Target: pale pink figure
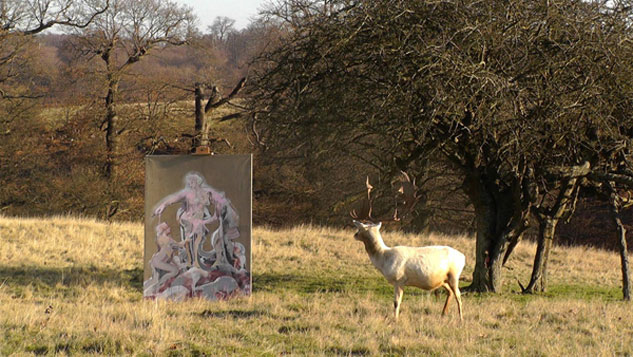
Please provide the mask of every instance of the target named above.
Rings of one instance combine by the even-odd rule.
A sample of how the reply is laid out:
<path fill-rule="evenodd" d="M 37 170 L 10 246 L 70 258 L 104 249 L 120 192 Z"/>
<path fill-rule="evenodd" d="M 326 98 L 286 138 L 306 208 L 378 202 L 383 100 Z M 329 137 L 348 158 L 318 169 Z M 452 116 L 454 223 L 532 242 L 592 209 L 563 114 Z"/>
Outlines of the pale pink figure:
<path fill-rule="evenodd" d="M 185 269 L 185 265 L 181 263 L 179 257 L 175 254 L 178 247 L 184 247 L 185 242 L 177 242 L 173 240 L 169 226 L 165 223 L 161 223 L 156 228 L 157 235 L 156 240 L 158 251 L 154 254 L 150 260 L 150 266 L 152 270 L 152 275 L 150 279 L 144 283 L 145 295 L 151 295 L 156 292 L 156 288 L 161 286 L 165 281 L 178 275 L 181 270 Z M 162 277 L 160 275 L 159 269 L 166 272 Z"/>
<path fill-rule="evenodd" d="M 238 217 L 230 202 L 224 195 L 206 184 L 200 174 L 192 172 L 185 175 L 185 188 L 164 198 L 158 205 L 154 211 L 154 215 L 161 215 L 167 206 L 180 202 L 181 206 L 177 212 L 177 217 L 180 227 L 182 241 L 191 240 L 188 249 L 188 265 L 201 268 L 199 259 L 202 242 L 209 230 L 206 225 L 219 221 L 219 226 L 212 236 L 212 244 L 216 252 L 216 260 L 221 257 L 230 264 L 232 260 L 221 252 L 232 251 L 228 245 L 239 236 L 238 225 Z M 209 213 L 209 206 L 214 206 L 214 214 Z"/>
<path fill-rule="evenodd" d="M 218 228 L 214 231 L 211 237 L 211 242 L 216 255 L 216 260 L 214 265 L 224 265 L 233 266 L 235 258 L 233 253 L 234 251 L 234 240 L 239 237 L 239 232 L 238 227 L 239 217 L 228 199 L 222 193 L 214 192 L 212 197 L 215 207 L 214 219 L 218 220 L 219 224 Z"/>

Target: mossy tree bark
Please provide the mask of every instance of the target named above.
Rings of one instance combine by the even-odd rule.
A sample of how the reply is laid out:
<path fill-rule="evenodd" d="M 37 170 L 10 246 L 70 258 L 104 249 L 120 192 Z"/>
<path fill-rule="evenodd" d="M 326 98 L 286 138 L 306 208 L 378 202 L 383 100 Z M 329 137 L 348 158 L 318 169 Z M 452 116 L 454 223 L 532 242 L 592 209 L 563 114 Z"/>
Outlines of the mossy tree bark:
<path fill-rule="evenodd" d="M 502 286 L 502 271 L 503 259 L 511 242 L 517 240 L 527 227 L 525 217 L 528 211 L 522 205 L 522 201 L 517 199 L 518 182 L 514 182 L 512 187 L 499 186 L 499 181 L 490 175 L 484 174 L 482 170 L 474 170 L 464 181 L 464 190 L 474 204 L 476 219 L 477 238 L 476 243 L 476 260 L 472 283 L 467 289 L 473 291 L 486 292 L 484 291 L 499 292 Z"/>

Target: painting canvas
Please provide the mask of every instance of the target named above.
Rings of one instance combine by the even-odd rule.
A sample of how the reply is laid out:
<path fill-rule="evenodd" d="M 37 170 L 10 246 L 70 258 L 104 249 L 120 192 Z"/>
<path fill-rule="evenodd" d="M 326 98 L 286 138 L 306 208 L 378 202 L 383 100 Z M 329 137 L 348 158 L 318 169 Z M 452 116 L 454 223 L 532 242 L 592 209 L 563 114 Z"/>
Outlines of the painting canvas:
<path fill-rule="evenodd" d="M 197 156 L 146 156 L 145 213 L 145 262 L 143 291 L 144 297 L 150 299 L 183 300 L 194 297 L 201 297 L 211 300 L 223 300 L 239 296 L 249 296 L 251 292 L 251 229 L 252 203 L 252 155 L 215 155 Z"/>

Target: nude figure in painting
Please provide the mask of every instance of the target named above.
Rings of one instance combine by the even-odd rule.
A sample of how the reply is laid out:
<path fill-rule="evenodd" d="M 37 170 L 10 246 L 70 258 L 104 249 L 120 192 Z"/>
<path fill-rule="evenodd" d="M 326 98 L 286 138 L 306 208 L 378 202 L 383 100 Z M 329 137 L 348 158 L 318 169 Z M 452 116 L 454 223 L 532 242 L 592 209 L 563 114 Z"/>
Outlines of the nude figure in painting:
<path fill-rule="evenodd" d="M 185 188 L 164 198 L 158 205 L 154 211 L 154 215 L 161 215 L 167 206 L 180 202 L 181 206 L 177 212 L 177 219 L 180 225 L 181 241 L 189 240 L 188 249 L 188 265 L 201 268 L 200 261 L 201 255 L 207 255 L 202 250 L 203 241 L 209 232 L 208 225 L 218 221 L 219 225 L 212 237 L 212 244 L 216 254 L 216 263 L 221 257 L 222 263 L 226 262 L 232 264 L 230 256 L 225 252 L 232 252 L 232 240 L 239 238 L 238 223 L 238 217 L 232 205 L 223 193 L 217 191 L 205 183 L 204 179 L 200 174 L 191 172 L 185 176 Z M 209 210 L 211 206 L 214 210 L 212 215 Z"/>
<path fill-rule="evenodd" d="M 151 295 L 155 294 L 162 284 L 171 278 L 177 276 L 179 272 L 185 268 L 183 264 L 175 253 L 178 248 L 184 247 L 184 242 L 177 242 L 173 240 L 169 226 L 165 223 L 161 223 L 156 228 L 157 235 L 156 240 L 158 251 L 152 257 L 149 262 L 152 270 L 152 276 L 144 284 L 144 295 Z M 166 272 L 161 276 L 160 271 Z"/>

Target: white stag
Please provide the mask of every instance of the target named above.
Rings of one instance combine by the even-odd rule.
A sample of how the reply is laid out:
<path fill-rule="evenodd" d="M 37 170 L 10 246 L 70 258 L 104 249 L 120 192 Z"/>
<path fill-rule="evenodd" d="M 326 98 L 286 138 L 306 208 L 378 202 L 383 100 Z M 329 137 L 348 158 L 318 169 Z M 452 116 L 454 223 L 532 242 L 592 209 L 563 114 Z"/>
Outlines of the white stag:
<path fill-rule="evenodd" d="M 448 294 L 443 310 L 442 315 L 446 314 L 450 300 L 454 296 L 457 302 L 460 320 L 463 320 L 462 313 L 462 304 L 460 292 L 458 285 L 460 275 L 465 265 L 465 256 L 460 252 L 448 246 L 407 247 L 403 246 L 390 247 L 386 246 L 380 233 L 381 223 L 375 224 L 364 224 L 355 220 L 353 221 L 358 230 L 354 237 L 363 243 L 372 263 L 395 288 L 394 307 L 395 320 L 398 319 L 400 306 L 402 299 L 404 286 L 412 286 L 431 291 L 444 286 Z"/>

